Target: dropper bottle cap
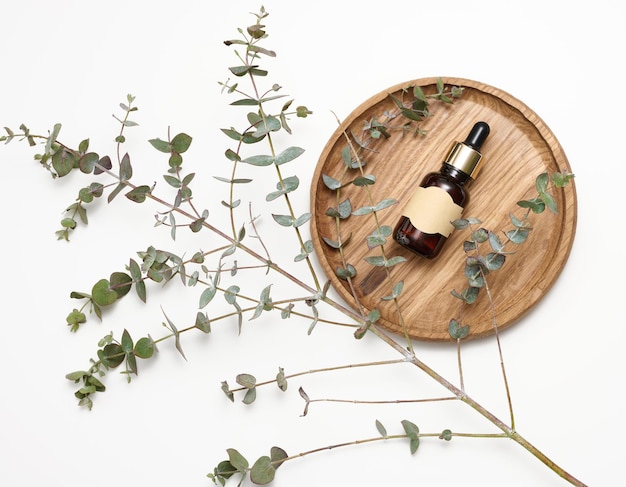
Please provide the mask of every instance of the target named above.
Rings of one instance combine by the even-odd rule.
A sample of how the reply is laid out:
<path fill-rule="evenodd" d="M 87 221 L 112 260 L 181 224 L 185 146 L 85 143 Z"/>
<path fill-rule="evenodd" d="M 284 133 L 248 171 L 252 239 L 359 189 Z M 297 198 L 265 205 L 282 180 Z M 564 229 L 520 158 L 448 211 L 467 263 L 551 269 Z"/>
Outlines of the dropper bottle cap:
<path fill-rule="evenodd" d="M 452 147 L 444 163 L 451 165 L 474 179 L 480 170 L 482 155 L 480 149 L 490 132 L 490 127 L 486 122 L 480 121 L 475 124 L 466 138 L 464 142 L 455 142 Z"/>

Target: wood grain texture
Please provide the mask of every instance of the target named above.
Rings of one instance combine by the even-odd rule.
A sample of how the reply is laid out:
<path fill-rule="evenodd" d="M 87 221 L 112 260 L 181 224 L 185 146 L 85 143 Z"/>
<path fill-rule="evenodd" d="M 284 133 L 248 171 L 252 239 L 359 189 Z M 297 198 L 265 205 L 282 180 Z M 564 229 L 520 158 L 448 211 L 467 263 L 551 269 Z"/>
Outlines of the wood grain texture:
<path fill-rule="evenodd" d="M 469 189 L 471 198 L 463 216 L 480 218 L 485 228 L 496 231 L 511 229 L 509 213 L 521 214 L 516 201 L 535 196 L 535 179 L 542 172 L 571 171 L 566 155 L 551 130 L 530 108 L 506 92 L 479 82 L 458 78 L 443 78 L 445 84 L 465 87 L 463 96 L 451 105 L 431 104 L 432 116 L 419 124 L 427 132 L 425 137 L 394 133 L 389 139 L 374 141 L 364 154 L 365 172 L 376 176 L 376 183 L 370 186 L 372 201 L 363 189 L 352 185 L 342 188 L 339 201 L 349 198 L 354 209 L 393 197 L 400 202 L 378 213 L 379 224 L 394 227 L 400 216 L 404 204 L 426 173 L 438 170 L 452 143 L 463 140 L 475 122 L 482 120 L 490 124 L 491 132 L 482 149 L 484 159 L 481 171 Z M 351 241 L 343 248 L 346 261 L 356 268 L 357 274 L 350 284 L 336 276 L 336 269 L 342 266 L 340 252 L 323 242 L 323 236 L 337 241 L 338 231 L 335 220 L 325 214 L 328 208 L 338 206 L 337 195 L 322 183 L 323 173 L 339 180 L 345 167 L 340 154 L 347 144 L 344 132 L 361 134 L 365 122 L 395 109 L 389 93 L 401 97 L 403 88 L 418 84 L 428 94 L 436 91 L 436 78 L 425 78 L 402 83 L 375 95 L 355 109 L 329 139 L 319 159 L 311 186 L 312 240 L 323 269 L 342 298 L 356 310 L 379 309 L 382 315 L 379 324 L 393 333 L 403 334 L 403 321 L 411 338 L 429 341 L 449 341 L 448 325 L 451 318 L 460 318 L 461 302 L 450 294 L 453 289 L 461 291 L 465 288 L 463 241 L 468 237 L 465 231 L 453 231 L 438 259 L 430 261 L 409 252 L 389 238 L 385 246 L 387 256 L 404 256 L 408 261 L 391 269 L 392 282 L 404 281 L 404 291 L 400 297 L 401 319 L 392 302 L 380 300 L 391 293 L 391 282 L 380 268 L 374 268 L 363 258 L 380 254 L 380 248 L 369 249 L 365 240 L 376 228 L 372 216 L 351 216 L 341 222 L 341 237 Z M 527 243 L 507 250 L 515 250 L 502 269 L 489 275 L 489 284 L 494 300 L 496 321 L 500 330 L 514 324 L 545 295 L 559 275 L 569 256 L 576 230 L 577 208 L 575 185 L 571 185 L 554 193 L 560 210 L 557 215 L 548 211 L 532 217 L 533 229 Z M 470 339 L 493 334 L 493 320 L 485 293 L 481 292 L 478 302 L 463 309 L 462 324 L 470 324 Z M 352 177 L 359 175 L 353 170 Z"/>

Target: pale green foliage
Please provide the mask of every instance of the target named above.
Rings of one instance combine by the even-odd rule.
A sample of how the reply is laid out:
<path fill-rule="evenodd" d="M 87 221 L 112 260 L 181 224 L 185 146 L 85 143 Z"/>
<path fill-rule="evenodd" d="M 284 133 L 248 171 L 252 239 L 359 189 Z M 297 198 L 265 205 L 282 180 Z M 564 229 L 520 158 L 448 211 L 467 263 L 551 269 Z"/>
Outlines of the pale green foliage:
<path fill-rule="evenodd" d="M 94 396 L 106 390 L 103 380 L 109 370 L 120 368 L 128 381 L 139 372 L 138 360 L 155 358 L 158 344 L 170 339 L 183 359 L 182 337 L 193 331 L 209 335 L 216 323 L 233 324 L 241 334 L 244 324 L 275 312 L 282 320 L 297 316 L 308 322 L 308 335 L 322 322 L 349 327 L 359 339 L 371 332 L 401 354 L 401 359 L 384 363 L 411 363 L 446 387 L 455 397 L 480 410 L 463 392 L 420 362 L 407 335 L 404 344 L 379 331 L 380 309 L 356 312 L 329 297 L 330 280 L 321 284 L 310 259 L 314 246 L 300 231 L 312 218 L 311 212 L 295 212 L 289 195 L 300 188 L 299 176 L 282 174 L 306 153 L 296 144 L 279 149 L 272 138 L 281 131 L 291 135 L 291 117 L 306 118 L 313 113 L 304 105 L 294 107 L 277 83 L 261 92 L 259 86 L 269 73 L 260 66 L 265 57 L 275 57 L 277 53 L 261 44 L 268 37 L 263 22 L 268 13 L 261 7 L 254 24 L 238 30 L 240 37 L 225 41 L 235 52 L 238 62 L 227 69 L 232 79 L 220 83 L 224 95 L 236 97 L 229 106 L 247 111 L 241 126 L 220 129 L 229 145 L 224 152 L 225 174 L 213 175 L 229 195 L 217 205 L 228 214 L 230 229 L 214 228 L 209 209 L 195 208 L 193 186 L 199 182 L 194 172 L 188 172 L 185 158 L 194 139 L 184 132 L 148 140 L 165 161 L 166 171 L 158 183 L 136 184 L 130 155 L 123 150 L 127 130 L 139 124 L 132 118 L 137 111 L 132 94 L 120 105 L 119 132 L 114 138 L 114 157 L 93 152 L 87 137 L 74 149 L 60 142 L 61 124 L 56 124 L 47 135 L 35 135 L 23 124 L 17 132 L 7 127 L 0 141 L 24 140 L 31 147 L 43 146 L 34 158 L 56 179 L 74 172 L 93 179 L 79 191 L 77 199 L 66 208 L 57 237 L 66 241 L 80 223 L 88 225 L 87 208 L 107 192 L 107 204 L 122 193 L 130 203 L 152 202 L 161 206 L 154 227 L 167 227 L 173 240 L 181 229 L 193 234 L 208 233 L 220 243 L 208 250 L 194 249 L 183 256 L 150 245 L 129 258 L 127 264 L 107 277 L 96 278 L 89 291 L 72 291 L 69 297 L 83 302 L 68 313 L 66 323 L 74 333 L 88 321 L 87 314 L 93 312 L 100 321 L 108 309 L 130 294 L 147 304 L 149 286 L 163 286 L 176 279 L 197 297 L 197 307 L 190 315 L 189 324 L 179 327 L 162 309 L 161 337 L 154 339 L 149 335 L 134 339 L 132 331 L 125 328 L 118 339 L 111 333 L 102 338 L 88 368 L 68 373 L 65 378 L 79 385 L 75 393 L 79 405 L 92 409 Z M 341 152 L 342 177 L 321 176 L 327 191 L 335 194 L 337 202 L 324 213 L 336 222 L 337 234 L 323 236 L 323 242 L 342 255 L 341 265 L 336 270 L 336 275 L 352 286 L 357 268 L 344 257 L 346 246 L 359 244 L 341 233 L 341 225 L 352 218 L 372 227 L 364 244 L 376 252 L 366 258 L 369 264 L 386 272 L 389 286 L 380 302 L 391 302 L 401 316 L 398 300 L 404 289 L 404 282 L 393 279 L 389 271 L 405 262 L 404 257 L 391 255 L 388 243 L 392 228 L 378 223 L 378 215 L 397 203 L 391 198 L 374 199 L 370 191 L 378 176 L 364 170 L 364 157 L 374 143 L 382 143 L 396 132 L 425 136 L 419 122 L 432 115 L 432 103 L 451 104 L 463 94 L 463 87 L 447 86 L 439 79 L 434 93 L 426 94 L 420 86 L 408 86 L 399 97 L 391 97 L 396 110 L 365 121 L 361 133 L 346 134 L 347 145 Z M 521 216 L 511 215 L 512 228 L 502 234 L 483 229 L 478 218 L 467 218 L 453 222 L 457 228 L 471 231 L 465 242 L 467 289 L 452 293 L 466 304 L 475 303 L 489 273 L 505 266 L 508 244 L 518 245 L 526 241 L 531 230 L 528 214 L 558 210 L 549 185 L 562 189 L 574 175 L 569 174 L 541 175 L 536 180 L 537 197 L 517 204 L 527 212 Z M 313 284 L 305 283 L 272 260 L 250 214 L 242 218 L 236 191 L 254 181 L 239 174 L 241 168 L 269 170 L 276 174 L 275 190 L 265 194 L 265 202 L 282 207 L 269 215 L 275 224 L 294 233 L 297 252 L 292 260 L 308 266 Z M 291 457 L 280 447 L 272 447 L 268 453 L 251 462 L 233 447 L 226 450 L 228 458 L 220 462 L 207 477 L 217 484 L 224 485 L 233 476 L 262 486 L 273 481 L 278 468 L 289 459 L 323 450 L 317 449 Z M 260 381 L 248 371 L 236 375 L 234 389 L 224 379 L 220 388 L 230 402 L 240 395 L 242 404 L 249 405 L 256 401 L 259 388 L 272 383 L 281 391 L 288 392 L 288 381 L 304 372 L 287 375 L 280 366 L 273 380 Z M 391 436 L 379 420 L 375 421 L 378 437 L 326 447 L 331 448 L 370 441 L 408 440 L 411 454 L 416 453 L 426 435 L 449 441 L 454 435 L 448 428 L 437 434 L 422 434 L 417 425 L 408 420 L 401 420 L 402 432 Z M 274 299 L 268 275 L 285 278 L 294 289 L 294 297 Z M 356 209 L 340 191 L 350 184 L 367 193 L 369 203 Z M 319 312 L 323 304 L 344 312 L 348 323 L 327 322 Z M 469 327 L 452 318 L 448 326 L 451 337 L 459 341 L 469 335 Z M 305 404 L 302 416 L 306 416 L 315 400 L 300 386 L 298 392 Z M 249 156 L 247 148 L 261 142 L 267 148 Z M 169 203 L 154 192 L 163 188 L 174 197 Z M 305 372 L 314 373 L 358 366 L 356 364 Z M 250 258 L 254 264 L 241 266 L 238 257 Z M 261 278 L 249 279 L 252 271 L 260 271 Z M 491 248 L 485 255 L 478 251 L 484 244 Z M 506 431 L 499 420 L 489 417 L 495 425 Z M 251 86 L 245 90 L 239 85 L 248 80 Z M 502 435 L 519 440 L 519 433 Z M 359 366 L 374 366 L 382 363 L 373 362 Z"/>

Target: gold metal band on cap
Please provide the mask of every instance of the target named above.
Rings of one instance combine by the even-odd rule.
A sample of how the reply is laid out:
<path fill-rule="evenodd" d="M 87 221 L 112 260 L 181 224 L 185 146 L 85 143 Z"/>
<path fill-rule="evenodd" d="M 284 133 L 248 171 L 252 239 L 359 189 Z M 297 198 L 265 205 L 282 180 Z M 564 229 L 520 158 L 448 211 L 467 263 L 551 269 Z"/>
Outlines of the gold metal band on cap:
<path fill-rule="evenodd" d="M 449 164 L 472 177 L 473 179 L 478 174 L 482 157 L 481 153 L 462 143 L 456 141 L 453 145 L 445 161 L 445 163 Z"/>

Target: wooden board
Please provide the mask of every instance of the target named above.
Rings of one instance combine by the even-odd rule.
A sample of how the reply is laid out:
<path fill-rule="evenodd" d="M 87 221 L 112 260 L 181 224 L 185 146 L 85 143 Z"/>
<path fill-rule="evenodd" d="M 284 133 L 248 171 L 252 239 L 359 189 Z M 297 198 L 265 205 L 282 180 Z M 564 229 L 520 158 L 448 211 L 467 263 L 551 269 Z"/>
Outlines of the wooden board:
<path fill-rule="evenodd" d="M 349 198 L 353 209 L 377 203 L 385 198 L 393 198 L 400 202 L 378 213 L 380 224 L 394 227 L 400 216 L 404 203 L 427 172 L 439 170 L 452 142 L 464 139 L 475 122 L 482 120 L 490 124 L 491 132 L 482 149 L 484 159 L 481 171 L 470 187 L 471 200 L 463 216 L 480 218 L 485 228 L 497 231 L 511 229 L 509 213 L 521 214 L 516 201 L 536 196 L 535 179 L 542 172 L 572 171 L 564 152 L 551 130 L 529 107 L 506 92 L 479 82 L 457 78 L 443 78 L 444 84 L 464 87 L 463 95 L 451 105 L 431 103 L 431 116 L 419 124 L 428 133 L 424 138 L 395 130 L 388 139 L 369 139 L 368 150 L 362 153 L 365 173 L 376 176 L 376 183 L 370 186 L 372 201 L 362 187 L 351 185 L 342 188 L 339 201 Z M 321 155 L 312 181 L 311 196 L 313 244 L 325 273 L 343 299 L 355 310 L 379 309 L 382 316 L 379 324 L 393 333 L 404 334 L 400 319 L 393 302 L 380 300 L 393 292 L 383 268 L 375 268 L 363 259 L 368 256 L 380 255 L 380 248 L 368 249 L 366 238 L 375 228 L 372 216 L 351 216 L 341 221 L 340 231 L 343 239 L 350 238 L 343 250 L 346 261 L 356 268 L 356 276 L 352 281 L 353 292 L 348 281 L 337 277 L 336 269 L 343 266 L 339 251 L 323 241 L 324 237 L 338 242 L 336 219 L 326 215 L 327 208 L 338 207 L 337 194 L 323 184 L 322 174 L 339 180 L 346 166 L 340 153 L 347 145 L 345 133 L 353 133 L 368 140 L 362 132 L 365 123 L 374 117 L 382 121 L 385 113 L 397 112 L 389 93 L 402 98 L 402 89 L 414 85 L 422 86 L 426 93 L 435 93 L 437 78 L 425 78 L 399 84 L 373 96 L 354 110 L 330 138 Z M 546 212 L 532 216 L 533 229 L 527 242 L 512 249 L 517 253 L 508 257 L 503 268 L 488 276 L 499 331 L 516 322 L 544 296 L 558 277 L 568 258 L 575 233 L 577 214 L 575 186 L 571 184 L 555 192 L 559 213 Z M 404 289 L 399 299 L 403 319 L 410 336 L 415 339 L 431 341 L 449 341 L 448 325 L 451 318 L 459 318 L 462 302 L 450 294 L 452 290 L 462 291 L 465 287 L 463 242 L 468 236 L 466 231 L 453 231 L 437 260 L 427 260 L 406 250 L 389 238 L 385 246 L 387 256 L 404 256 L 408 261 L 391 269 L 392 282 L 404 281 Z M 470 338 L 487 336 L 494 332 L 493 320 L 486 293 L 482 292 L 478 302 L 464 308 L 461 323 L 470 325 Z M 407 120 L 398 117 L 388 123 L 398 127 Z M 353 168 L 343 181 L 347 181 L 359 175 Z"/>

